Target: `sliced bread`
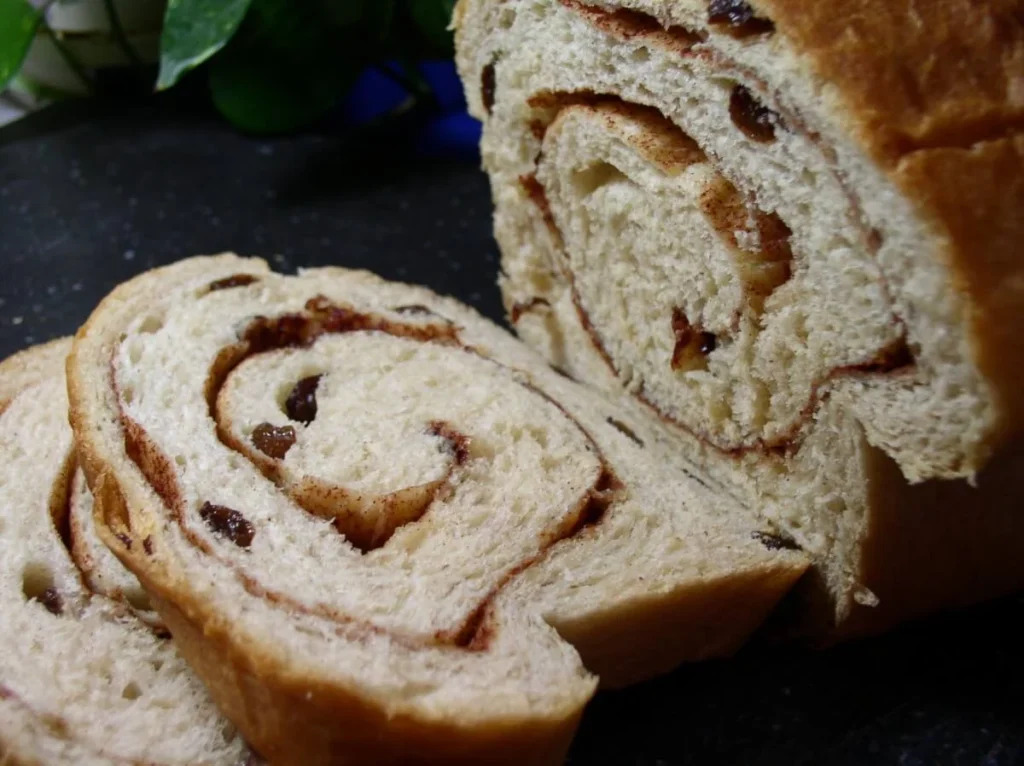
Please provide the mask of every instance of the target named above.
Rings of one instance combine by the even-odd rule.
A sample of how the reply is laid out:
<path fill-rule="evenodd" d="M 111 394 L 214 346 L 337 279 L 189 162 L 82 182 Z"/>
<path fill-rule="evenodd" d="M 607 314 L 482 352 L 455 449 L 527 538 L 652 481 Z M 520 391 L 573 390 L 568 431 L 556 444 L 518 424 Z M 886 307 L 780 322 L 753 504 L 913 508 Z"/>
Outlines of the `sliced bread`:
<path fill-rule="evenodd" d="M 148 610 L 137 583 L 98 542 L 89 514 L 91 504 L 82 484 L 73 478 L 75 466 L 63 367 L 72 342 L 67 338 L 19 354 L 0 364 L 0 484 L 4 497 L 0 513 L 0 761 L 5 764 L 245 764 L 250 754 L 232 725 L 218 714 L 206 691 L 169 642 L 138 618 L 132 609 Z M 94 564 L 91 575 L 75 565 L 85 551 Z"/>
<path fill-rule="evenodd" d="M 724 489 L 698 477 L 647 419 L 560 375 L 526 347 L 464 306 L 417 287 L 389 283 L 363 272 L 321 268 L 286 277 L 270 272 L 262 261 L 228 255 L 188 260 L 141 275 L 108 295 L 80 332 L 68 367 L 72 420 L 84 469 L 97 501 L 103 539 L 138 576 L 184 653 L 244 735 L 272 762 L 290 764 L 559 763 L 596 684 L 623 685 L 691 660 L 732 653 L 757 627 L 808 566 L 804 554 L 781 548 Z"/>

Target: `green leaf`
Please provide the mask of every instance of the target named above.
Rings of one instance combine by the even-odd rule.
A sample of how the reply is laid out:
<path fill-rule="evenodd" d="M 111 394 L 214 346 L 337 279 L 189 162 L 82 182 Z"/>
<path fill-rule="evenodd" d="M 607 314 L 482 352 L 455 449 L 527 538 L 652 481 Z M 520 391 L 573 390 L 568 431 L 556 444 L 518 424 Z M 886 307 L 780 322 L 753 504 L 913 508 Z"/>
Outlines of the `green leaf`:
<path fill-rule="evenodd" d="M 0 0 L 0 91 L 4 90 L 10 81 L 18 72 L 33 40 L 42 16 L 25 0 Z"/>
<path fill-rule="evenodd" d="M 409 13 L 419 32 L 428 44 L 432 52 L 436 55 L 450 55 L 453 51 L 453 35 L 448 28 L 452 16 L 455 0 L 409 0 Z"/>
<path fill-rule="evenodd" d="M 251 0 L 169 0 L 165 15 L 161 43 L 160 69 L 157 85 L 158 91 L 174 85 L 183 74 L 207 60 L 227 44 L 237 31 L 250 6 Z"/>
<path fill-rule="evenodd" d="M 391 23 L 390 1 L 372 0 L 252 0 L 251 9 L 240 30 L 228 47 L 211 62 L 209 86 L 214 103 L 224 116 L 242 130 L 257 133 L 277 133 L 290 131 L 309 124 L 334 106 L 372 56 L 380 52 L 379 30 Z"/>
<path fill-rule="evenodd" d="M 310 55 L 277 56 L 271 59 L 263 49 L 239 46 L 227 50 L 211 63 L 209 85 L 214 104 L 225 117 L 240 129 L 254 133 L 282 133 L 305 126 L 328 111 L 353 82 L 357 72 L 356 67 L 344 61 L 324 61 L 322 56 Z"/>

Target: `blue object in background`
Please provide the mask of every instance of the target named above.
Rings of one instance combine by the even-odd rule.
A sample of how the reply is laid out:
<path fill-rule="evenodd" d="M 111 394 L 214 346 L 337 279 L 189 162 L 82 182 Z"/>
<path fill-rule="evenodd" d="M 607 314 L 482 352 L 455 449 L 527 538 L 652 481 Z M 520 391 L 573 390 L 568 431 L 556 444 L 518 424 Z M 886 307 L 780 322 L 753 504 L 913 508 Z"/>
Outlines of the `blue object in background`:
<path fill-rule="evenodd" d="M 432 89 L 435 99 L 434 104 L 419 106 L 408 114 L 409 141 L 417 153 L 422 155 L 467 158 L 477 158 L 481 129 L 481 124 L 467 113 L 464 93 L 453 61 L 420 61 L 416 66 L 418 72 Z M 378 67 L 370 67 L 362 73 L 338 108 L 338 116 L 345 125 L 358 127 L 399 113 L 402 106 L 410 102 L 412 95 L 400 82 L 402 75 L 397 65 L 392 65 L 398 77 L 393 77 Z"/>

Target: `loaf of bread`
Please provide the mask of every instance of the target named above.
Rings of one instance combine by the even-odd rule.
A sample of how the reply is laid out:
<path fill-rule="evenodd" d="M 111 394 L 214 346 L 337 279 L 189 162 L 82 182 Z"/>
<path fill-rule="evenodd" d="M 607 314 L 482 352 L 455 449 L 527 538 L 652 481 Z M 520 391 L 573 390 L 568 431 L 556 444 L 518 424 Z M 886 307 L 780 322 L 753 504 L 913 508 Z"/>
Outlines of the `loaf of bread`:
<path fill-rule="evenodd" d="M 597 682 L 620 686 L 687 661 L 732 653 L 806 570 L 807 557 L 778 544 L 727 490 L 698 475 L 637 406 L 622 406 L 561 376 L 527 348 L 465 307 L 420 288 L 386 282 L 364 272 L 320 268 L 291 276 L 273 275 L 261 261 L 228 255 L 192 259 L 136 277 L 106 298 L 79 333 L 68 367 L 72 420 L 81 461 L 96 499 L 106 541 L 138 576 L 184 654 L 247 739 L 274 764 L 559 763 Z"/>
<path fill-rule="evenodd" d="M 220 716 L 203 687 L 161 632 L 139 585 L 99 542 L 91 516 L 92 502 L 80 477 L 76 477 L 63 366 L 71 344 L 67 339 L 32 349 L 0 363 L 0 485 L 4 494 L 0 516 L 0 764 L 244 764 L 249 753 L 229 722 Z"/>
<path fill-rule="evenodd" d="M 677 435 L 680 450 L 710 476 L 735 489 L 776 531 L 814 555 L 825 628 L 838 623 L 851 632 L 1024 585 L 1021 461 L 1006 454 L 1024 422 L 1024 390 L 1018 380 L 1024 355 L 1024 100 L 1024 23 L 1019 0 L 911 3 L 907 0 L 617 0 L 461 0 L 456 10 L 458 62 L 472 112 L 485 122 L 481 153 L 491 179 L 507 309 L 520 335 L 573 376 L 616 393 L 625 391 Z M 918 483 L 967 477 L 981 485 L 977 491 L 960 482 Z"/>

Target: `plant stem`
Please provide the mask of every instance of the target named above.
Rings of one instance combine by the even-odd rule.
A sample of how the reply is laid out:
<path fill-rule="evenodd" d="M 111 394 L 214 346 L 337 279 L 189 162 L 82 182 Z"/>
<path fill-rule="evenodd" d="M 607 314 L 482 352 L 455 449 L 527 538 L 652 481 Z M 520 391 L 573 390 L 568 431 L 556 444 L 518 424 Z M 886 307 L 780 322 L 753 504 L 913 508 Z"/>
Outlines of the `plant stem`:
<path fill-rule="evenodd" d="M 103 0 L 104 5 L 114 38 L 132 65 L 138 68 L 143 66 L 143 63 L 130 43 L 128 39 L 114 4 L 114 0 Z"/>

